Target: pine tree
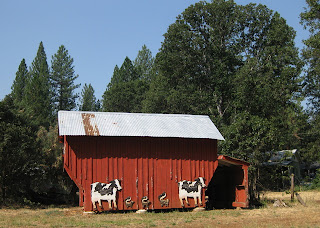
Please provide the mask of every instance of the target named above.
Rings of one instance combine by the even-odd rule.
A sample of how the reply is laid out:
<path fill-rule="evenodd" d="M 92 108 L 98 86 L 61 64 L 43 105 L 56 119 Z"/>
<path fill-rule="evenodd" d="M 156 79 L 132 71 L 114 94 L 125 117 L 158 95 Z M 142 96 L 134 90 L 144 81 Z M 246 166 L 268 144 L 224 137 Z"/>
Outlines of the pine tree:
<path fill-rule="evenodd" d="M 137 56 L 133 63 L 135 67 L 140 79 L 143 79 L 147 81 L 151 81 L 153 77 L 154 57 L 153 59 L 151 51 L 145 46 L 147 45 L 143 45 L 141 50 L 139 51 Z"/>
<path fill-rule="evenodd" d="M 110 82 L 107 86 L 107 89 L 111 88 L 113 85 L 118 83 L 122 81 L 122 79 L 120 77 L 120 70 L 117 64 L 114 68 L 113 75 L 111 78 Z"/>
<path fill-rule="evenodd" d="M 95 96 L 94 93 L 95 92 L 91 84 L 85 84 L 82 90 L 81 95 L 80 101 L 81 103 L 79 109 L 81 111 L 98 111 L 100 107 L 99 106 L 99 101 L 97 101 Z"/>
<path fill-rule="evenodd" d="M 68 50 L 62 44 L 58 49 L 57 53 L 52 56 L 51 67 L 51 80 L 53 92 L 53 96 L 54 110 L 56 112 L 60 110 L 72 110 L 77 106 L 75 101 L 78 95 L 74 93 L 74 90 L 80 86 L 80 84 L 75 84 L 75 80 L 79 77 L 75 73 L 73 63 L 73 58 L 68 54 Z"/>
<path fill-rule="evenodd" d="M 22 105 L 23 98 L 25 95 L 25 90 L 26 84 L 27 84 L 29 79 L 29 75 L 26 63 L 25 64 L 25 59 L 22 59 L 22 60 L 16 73 L 16 75 L 15 79 L 11 88 L 12 90 L 11 94 L 13 99 L 14 104 L 19 108 L 22 108 L 23 104 Z"/>
<path fill-rule="evenodd" d="M 145 80 L 141 80 L 131 60 L 127 56 L 119 69 L 117 65 L 114 70 L 113 76 L 110 81 L 104 94 L 102 103 L 104 111 L 125 112 L 141 112 L 142 108 L 142 101 L 144 100 L 148 85 Z"/>
<path fill-rule="evenodd" d="M 30 73 L 30 81 L 26 86 L 25 95 L 23 100 L 26 105 L 26 109 L 28 114 L 31 118 L 34 123 L 39 126 L 41 125 L 48 128 L 52 120 L 51 95 L 52 95 L 51 90 L 49 68 L 47 63 L 47 59 L 43 44 L 41 41 L 36 56 L 33 61 L 29 71 Z"/>

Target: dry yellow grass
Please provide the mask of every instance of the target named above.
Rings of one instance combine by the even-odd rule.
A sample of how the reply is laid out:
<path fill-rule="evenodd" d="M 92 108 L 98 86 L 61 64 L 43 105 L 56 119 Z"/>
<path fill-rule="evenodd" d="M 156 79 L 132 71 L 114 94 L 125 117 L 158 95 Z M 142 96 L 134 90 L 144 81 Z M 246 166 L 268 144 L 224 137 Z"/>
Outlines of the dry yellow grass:
<path fill-rule="evenodd" d="M 198 212 L 182 212 L 154 213 L 150 212 L 146 214 L 126 213 L 108 213 L 88 215 L 84 215 L 81 208 L 53 208 L 32 210 L 30 209 L 0 209 L 0 227 L 96 227 L 192 227 L 288 227 L 320 227 L 320 192 L 301 192 L 301 196 L 309 206 L 305 207 L 296 202 L 290 203 L 290 194 L 266 192 L 263 196 L 266 202 L 271 202 L 264 207 L 259 209 L 227 210 L 217 210 Z M 282 208 L 275 208 L 271 205 L 274 199 L 283 199 L 290 207 Z"/>

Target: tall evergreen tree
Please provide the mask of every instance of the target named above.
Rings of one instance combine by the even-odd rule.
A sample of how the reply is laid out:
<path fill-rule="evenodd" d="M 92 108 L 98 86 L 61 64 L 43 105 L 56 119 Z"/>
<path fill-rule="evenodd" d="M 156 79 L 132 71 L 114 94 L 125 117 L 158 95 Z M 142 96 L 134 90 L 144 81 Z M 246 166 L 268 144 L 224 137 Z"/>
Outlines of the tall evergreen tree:
<path fill-rule="evenodd" d="M 81 85 L 79 84 L 75 84 L 75 80 L 79 77 L 75 73 L 73 63 L 73 58 L 68 54 L 68 50 L 62 44 L 58 49 L 57 53 L 52 56 L 51 67 L 51 80 L 53 92 L 53 100 L 55 113 L 59 110 L 72 110 L 77 106 L 75 101 L 78 95 L 73 91 Z"/>
<path fill-rule="evenodd" d="M 30 73 L 30 79 L 26 87 L 24 99 L 24 103 L 26 104 L 26 108 L 29 115 L 34 123 L 39 126 L 41 125 L 48 128 L 52 119 L 52 108 L 51 104 L 52 94 L 50 79 L 49 68 L 47 63 L 47 59 L 43 44 L 41 41 L 36 56 L 33 61 L 29 71 Z"/>
<path fill-rule="evenodd" d="M 116 66 L 114 70 L 113 77 L 108 85 L 103 97 L 102 103 L 104 111 L 129 112 L 141 112 L 142 108 L 142 102 L 145 98 L 145 94 L 148 88 L 148 85 L 145 80 L 141 80 L 131 60 L 127 56 L 120 68 L 120 69 Z"/>
<path fill-rule="evenodd" d="M 119 82 L 127 82 L 132 81 L 136 79 L 138 79 L 138 74 L 136 69 L 129 57 L 126 57 L 124 61 L 119 70 Z"/>
<path fill-rule="evenodd" d="M 99 101 L 97 101 L 95 96 L 94 93 L 95 92 L 91 84 L 85 84 L 82 90 L 81 95 L 80 101 L 81 103 L 79 109 L 81 111 L 99 111 Z"/>
<path fill-rule="evenodd" d="M 15 105 L 19 108 L 22 108 L 23 104 L 22 105 L 23 98 L 25 95 L 25 89 L 27 84 L 29 80 L 29 75 L 26 63 L 25 64 L 25 59 L 22 59 L 17 72 L 16 71 L 16 76 L 12 86 L 11 88 L 12 90 L 11 94 Z"/>
<path fill-rule="evenodd" d="M 154 73 L 153 71 L 154 63 L 154 59 L 152 56 L 152 52 L 145 46 L 147 45 L 143 45 L 141 51 L 140 49 L 136 58 L 133 63 L 135 67 L 140 79 L 143 79 L 147 81 L 151 81 L 153 77 Z"/>

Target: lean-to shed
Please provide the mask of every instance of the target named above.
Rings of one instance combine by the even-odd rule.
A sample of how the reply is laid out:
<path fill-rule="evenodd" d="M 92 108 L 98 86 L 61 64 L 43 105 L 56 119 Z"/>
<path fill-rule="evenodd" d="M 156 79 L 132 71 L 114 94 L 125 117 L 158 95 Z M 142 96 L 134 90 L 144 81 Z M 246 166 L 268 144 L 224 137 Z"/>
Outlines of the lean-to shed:
<path fill-rule="evenodd" d="M 200 177 L 204 177 L 206 186 L 210 182 L 214 173 L 218 166 L 217 145 L 217 140 L 225 140 L 208 116 L 196 115 L 167 114 L 118 113 L 96 112 L 59 111 L 58 116 L 60 138 L 64 145 L 64 169 L 79 188 L 79 204 L 87 211 L 93 210 L 91 199 L 91 184 L 95 182 L 108 183 L 115 179 L 119 179 L 122 189 L 117 194 L 117 202 L 119 210 L 135 209 L 134 210 L 145 208 L 142 202 L 143 197 L 147 197 L 149 201 L 148 208 L 153 209 L 182 208 L 179 198 L 179 182 L 184 180 L 193 181 Z M 188 198 L 190 205 L 184 203 L 185 207 L 195 207 L 194 199 Z M 129 197 L 134 203 L 129 208 L 124 200 Z M 107 202 L 103 200 L 103 208 L 109 210 Z M 203 203 L 205 199 L 203 188 L 201 198 Z M 165 198 L 158 197 L 165 192 Z M 161 204 L 166 201 L 169 204 Z"/>

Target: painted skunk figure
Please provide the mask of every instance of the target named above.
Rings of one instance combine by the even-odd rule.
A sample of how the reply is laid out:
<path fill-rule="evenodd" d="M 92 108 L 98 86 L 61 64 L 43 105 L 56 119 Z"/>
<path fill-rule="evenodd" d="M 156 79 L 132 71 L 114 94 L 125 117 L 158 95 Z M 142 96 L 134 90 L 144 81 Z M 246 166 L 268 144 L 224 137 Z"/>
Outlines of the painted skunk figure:
<path fill-rule="evenodd" d="M 125 204 L 127 208 L 130 208 L 131 206 L 131 209 L 134 203 L 134 201 L 132 201 L 130 196 L 125 199 Z"/>
<path fill-rule="evenodd" d="M 150 202 L 147 196 L 143 196 L 145 197 L 142 197 L 141 201 L 143 208 L 147 207 L 145 208 L 149 209 L 149 206 Z"/>
<path fill-rule="evenodd" d="M 164 192 L 158 196 L 159 202 L 160 200 L 161 207 L 165 206 L 168 207 L 169 205 L 169 199 L 164 199 L 167 195 L 166 196 L 166 192 Z"/>

